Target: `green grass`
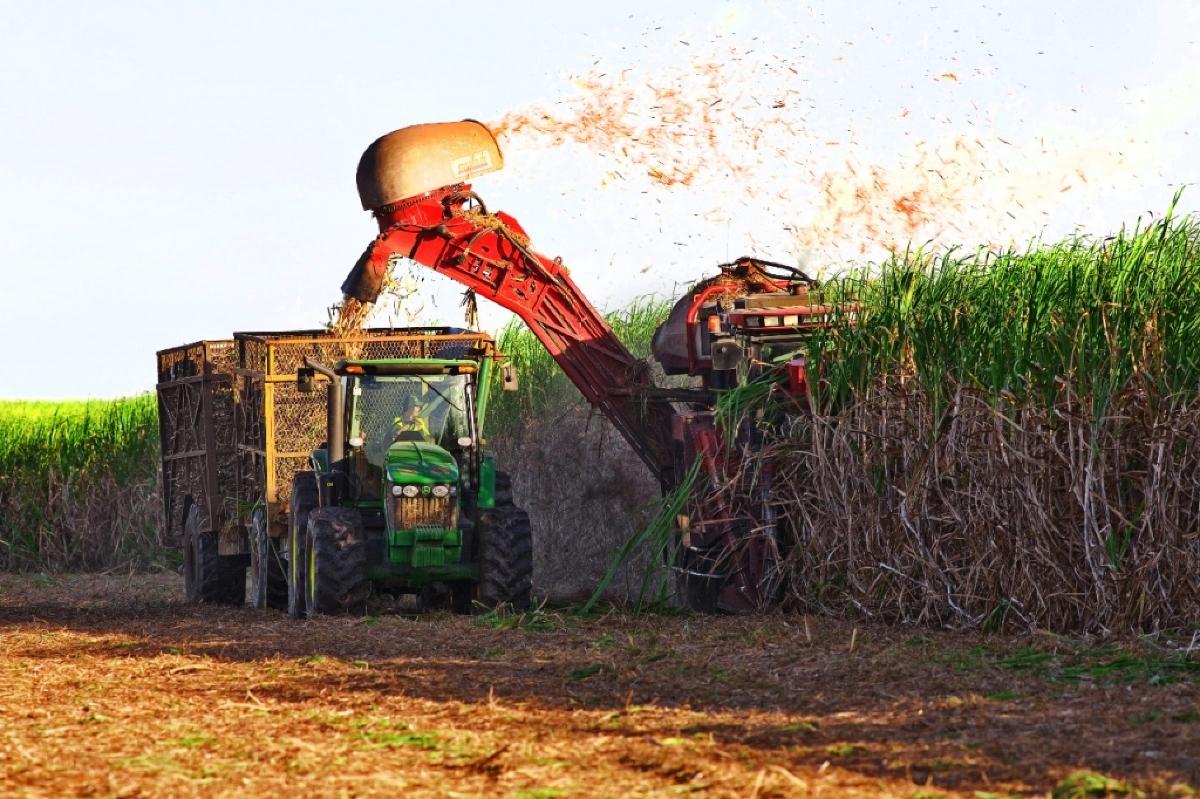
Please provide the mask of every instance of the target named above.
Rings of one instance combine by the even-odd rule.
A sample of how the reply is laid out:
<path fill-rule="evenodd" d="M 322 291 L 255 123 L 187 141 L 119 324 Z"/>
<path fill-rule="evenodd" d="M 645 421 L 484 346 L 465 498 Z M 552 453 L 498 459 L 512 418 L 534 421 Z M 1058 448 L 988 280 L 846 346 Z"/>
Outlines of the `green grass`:
<path fill-rule="evenodd" d="M 155 397 L 151 394 L 108 401 L 30 402 L 0 401 L 0 568 L 19 569 L 53 566 L 99 565 L 95 552 L 89 552 L 89 530 L 64 529 L 65 519 L 80 508 L 63 506 L 67 503 L 82 504 L 98 490 L 154 481 L 158 466 L 158 427 Z M 122 552 L 121 557 L 136 557 L 136 553 Z"/>
<path fill-rule="evenodd" d="M 582 681 L 598 674 L 603 670 L 603 665 L 594 663 L 576 669 L 569 673 L 569 678 L 573 681 Z"/>
<path fill-rule="evenodd" d="M 427 750 L 437 750 L 443 746 L 443 741 L 441 737 L 432 733 L 409 731 L 367 730 L 361 733 L 364 739 L 381 748 L 403 748 L 408 747 Z"/>
<path fill-rule="evenodd" d="M 65 476 L 87 468 L 107 465 L 119 478 L 143 466 L 146 451 L 156 452 L 158 435 L 156 402 L 152 394 L 135 397 L 103 401 L 32 402 L 18 401 L 0 401 L 0 471 L 6 474 L 17 472 L 54 471 Z"/>
<path fill-rule="evenodd" d="M 866 396 L 887 376 L 915 377 L 938 398 L 959 385 L 975 386 L 1016 403 L 1052 404 L 1069 390 L 1101 412 L 1115 394 L 1134 387 L 1152 390 L 1163 396 L 1193 395 L 1200 386 L 1200 232 L 1200 219 L 1174 217 L 1172 211 L 1148 225 L 1140 222 L 1105 239 L 1074 237 L 1021 250 L 928 253 L 918 249 L 895 254 L 890 260 L 833 279 L 823 287 L 827 297 L 860 303 L 856 314 L 835 316 L 833 329 L 809 344 L 810 362 L 822 362 L 823 378 L 812 386 L 820 407 L 831 411 L 852 398 Z M 500 332 L 499 347 L 519 370 L 519 391 L 496 393 L 489 420 L 493 433 L 510 431 L 579 396 L 529 329 L 516 319 Z M 605 317 L 635 357 L 648 356 L 651 335 L 671 309 L 670 300 L 643 299 Z M 755 385 L 724 397 L 718 411 L 728 421 L 765 397 L 767 385 Z"/>
<path fill-rule="evenodd" d="M 1173 654 L 1137 653 L 1106 644 L 1059 652 L 1027 646 L 999 650 L 978 646 L 934 658 L 933 662 L 941 663 L 962 672 L 996 669 L 1066 684 L 1086 683 L 1112 685 L 1166 685 L 1182 682 L 1200 683 L 1200 661 L 1181 653 Z M 987 698 L 1001 700 L 1013 699 L 1019 695 L 1008 691 L 1002 691 Z"/>
<path fill-rule="evenodd" d="M 833 408 L 853 395 L 868 394 L 881 377 L 903 371 L 937 393 L 961 384 L 981 387 L 994 395 L 1049 404 L 1070 388 L 1100 409 L 1114 394 L 1135 385 L 1167 394 L 1196 393 L 1200 378 L 1200 219 L 1174 217 L 1172 207 L 1162 219 L 1125 228 L 1109 238 L 1074 237 L 1021 250 L 927 253 L 919 249 L 896 254 L 889 260 L 833 279 L 823 287 L 828 298 L 859 302 L 856 314 L 836 316 L 833 329 L 810 344 L 811 362 L 822 361 L 824 379 L 813 383 L 823 407 Z M 500 346 L 521 372 L 521 390 L 497 403 L 495 422 L 504 429 L 514 417 L 538 418 L 566 383 L 554 362 L 524 325 L 515 320 L 500 334 Z M 642 300 L 606 317 L 619 337 L 638 358 L 648 354 L 651 335 L 670 310 L 670 301 Z M 765 391 L 761 385 L 726 400 L 725 416 L 733 416 Z"/>
<path fill-rule="evenodd" d="M 832 297 L 857 299 L 862 305 L 855 318 L 840 317 L 831 333 L 812 342 L 809 358 L 822 360 L 825 379 L 813 387 L 821 408 L 834 409 L 851 398 L 869 395 L 884 375 L 914 378 L 938 400 L 961 385 L 973 386 L 1017 404 L 1051 405 L 1070 393 L 1100 414 L 1118 393 L 1136 388 L 1163 397 L 1194 396 L 1200 379 L 1200 220 L 1173 217 L 1171 213 L 1149 224 L 1139 223 L 1105 239 L 1078 237 L 1021 250 L 954 252 L 933 256 L 919 250 L 899 253 L 877 268 L 832 281 L 825 288 Z"/>
<path fill-rule="evenodd" d="M 854 744 L 844 743 L 838 743 L 826 747 L 826 753 L 831 756 L 838 757 L 848 757 L 860 754 L 866 751 L 864 748 Z"/>
<path fill-rule="evenodd" d="M 1053 799 L 1084 799 L 1090 797 L 1139 797 L 1145 795 L 1127 783 L 1096 772 L 1083 770 L 1073 772 L 1058 783 L 1051 795 Z"/>
<path fill-rule="evenodd" d="M 57 417 L 61 419 L 77 419 L 108 405 L 112 401 L 100 400 L 31 401 L 20 400 L 0 400 L 0 425 L 10 420 L 21 421 L 38 420 Z"/>
<path fill-rule="evenodd" d="M 559 629 L 565 625 L 565 616 L 546 610 L 541 606 L 525 610 L 518 610 L 506 605 L 500 605 L 472 618 L 472 625 L 500 630 L 512 630 L 534 632 L 547 632 Z"/>

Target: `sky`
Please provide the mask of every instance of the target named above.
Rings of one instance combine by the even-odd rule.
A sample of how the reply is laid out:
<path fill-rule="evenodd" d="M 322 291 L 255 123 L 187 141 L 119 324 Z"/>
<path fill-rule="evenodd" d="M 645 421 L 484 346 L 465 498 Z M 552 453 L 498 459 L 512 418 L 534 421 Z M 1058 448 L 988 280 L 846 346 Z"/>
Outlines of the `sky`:
<path fill-rule="evenodd" d="M 153 390 L 155 350 L 239 330 L 281 330 L 322 326 L 345 274 L 377 230 L 358 202 L 353 175 L 360 153 L 374 138 L 407 124 L 473 118 L 501 128 L 507 168 L 474 183 L 488 204 L 517 216 L 541 252 L 562 257 L 594 305 L 615 309 L 642 295 L 670 296 L 742 253 L 795 262 L 820 275 L 876 261 L 906 244 L 1024 246 L 1034 237 L 1105 233 L 1166 209 L 1175 191 L 1200 180 L 1200 0 L 1129 4 L 1113 2 L 721 2 L 491 3 L 141 2 L 0 2 L 0 398 L 104 398 Z M 413 268 L 400 277 L 412 295 L 376 319 L 461 324 L 457 285 Z M 1184 189 L 1182 210 L 1200 209 L 1200 184 Z M 484 326 L 495 330 L 507 315 L 481 305 Z"/>

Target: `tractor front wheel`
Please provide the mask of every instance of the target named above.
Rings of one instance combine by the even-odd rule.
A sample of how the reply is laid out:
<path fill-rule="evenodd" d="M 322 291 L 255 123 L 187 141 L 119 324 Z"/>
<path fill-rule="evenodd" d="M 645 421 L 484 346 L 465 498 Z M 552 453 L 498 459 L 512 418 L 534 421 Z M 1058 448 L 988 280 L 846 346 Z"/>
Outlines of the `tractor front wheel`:
<path fill-rule="evenodd" d="M 184 526 L 184 576 L 186 600 L 192 604 L 209 603 L 239 606 L 245 603 L 245 568 L 237 557 L 223 558 L 219 553 L 217 537 L 213 532 L 201 530 L 199 507 L 193 503 L 188 510 Z"/>
<path fill-rule="evenodd" d="M 325 507 L 314 510 L 309 516 L 307 535 L 307 586 L 306 605 L 309 618 L 321 614 L 363 613 L 371 587 L 367 572 L 367 546 L 366 537 L 358 511 L 352 508 Z"/>
<path fill-rule="evenodd" d="M 484 513 L 483 534 L 479 549 L 479 560 L 482 573 L 473 598 L 487 608 L 507 604 L 519 610 L 527 609 L 531 604 L 533 550 L 531 524 L 527 512 L 513 504 L 510 475 L 499 471 L 496 475 L 496 504 L 492 511 Z M 452 599 L 455 611 L 470 610 L 470 602 L 461 590 Z"/>
<path fill-rule="evenodd" d="M 290 619 L 301 619 L 306 613 L 306 598 L 307 556 L 306 543 L 309 515 L 319 505 L 319 492 L 316 474 L 311 471 L 302 471 L 295 474 L 292 481 L 289 514 L 287 551 L 288 557 L 287 580 L 287 612 Z"/>

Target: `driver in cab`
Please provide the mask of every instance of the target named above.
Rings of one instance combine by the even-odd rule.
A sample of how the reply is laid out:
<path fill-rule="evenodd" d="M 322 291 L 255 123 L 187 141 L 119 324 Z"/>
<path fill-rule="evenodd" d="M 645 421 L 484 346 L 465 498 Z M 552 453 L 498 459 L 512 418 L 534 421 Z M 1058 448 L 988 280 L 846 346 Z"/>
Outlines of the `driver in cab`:
<path fill-rule="evenodd" d="M 430 442 L 432 438 L 426 419 L 422 415 L 423 407 L 421 401 L 416 396 L 409 396 L 404 401 L 401 415 L 394 418 L 393 429 L 395 440 L 400 441 L 406 440 L 411 441 L 416 440 Z"/>

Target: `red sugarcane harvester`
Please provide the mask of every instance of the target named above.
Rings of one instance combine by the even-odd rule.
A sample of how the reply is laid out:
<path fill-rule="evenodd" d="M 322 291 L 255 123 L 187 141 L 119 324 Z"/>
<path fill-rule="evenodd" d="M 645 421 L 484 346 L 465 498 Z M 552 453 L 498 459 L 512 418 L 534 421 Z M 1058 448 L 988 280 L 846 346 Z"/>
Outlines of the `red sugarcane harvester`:
<path fill-rule="evenodd" d="M 344 294 L 366 304 L 376 301 L 393 262 L 407 258 L 450 278 L 518 315 L 586 398 L 608 418 L 669 493 L 678 489 L 685 476 L 697 467 L 708 485 L 679 518 L 677 544 L 669 554 L 685 603 L 696 611 L 748 611 L 771 603 L 778 591 L 773 567 L 786 547 L 771 507 L 771 468 L 742 455 L 756 445 L 754 424 L 742 425 L 742 432 L 718 430 L 713 414 L 722 393 L 774 375 L 798 411 L 807 406 L 806 364 L 801 352 L 806 340 L 843 308 L 818 303 L 817 283 L 796 268 L 748 257 L 720 266 L 720 274 L 701 282 L 679 301 L 653 338 L 653 354 L 668 375 L 691 375 L 689 388 L 659 388 L 647 363 L 633 356 L 576 286 L 562 261 L 534 251 L 520 222 L 504 212 L 490 213 L 467 181 L 503 167 L 502 155 L 493 135 L 482 123 L 468 121 L 408 126 L 379 138 L 365 150 L 358 167 L 357 184 L 362 204 L 377 220 L 380 232 L 357 261 L 342 287 Z M 729 490 L 732 478 L 745 490 Z"/>

